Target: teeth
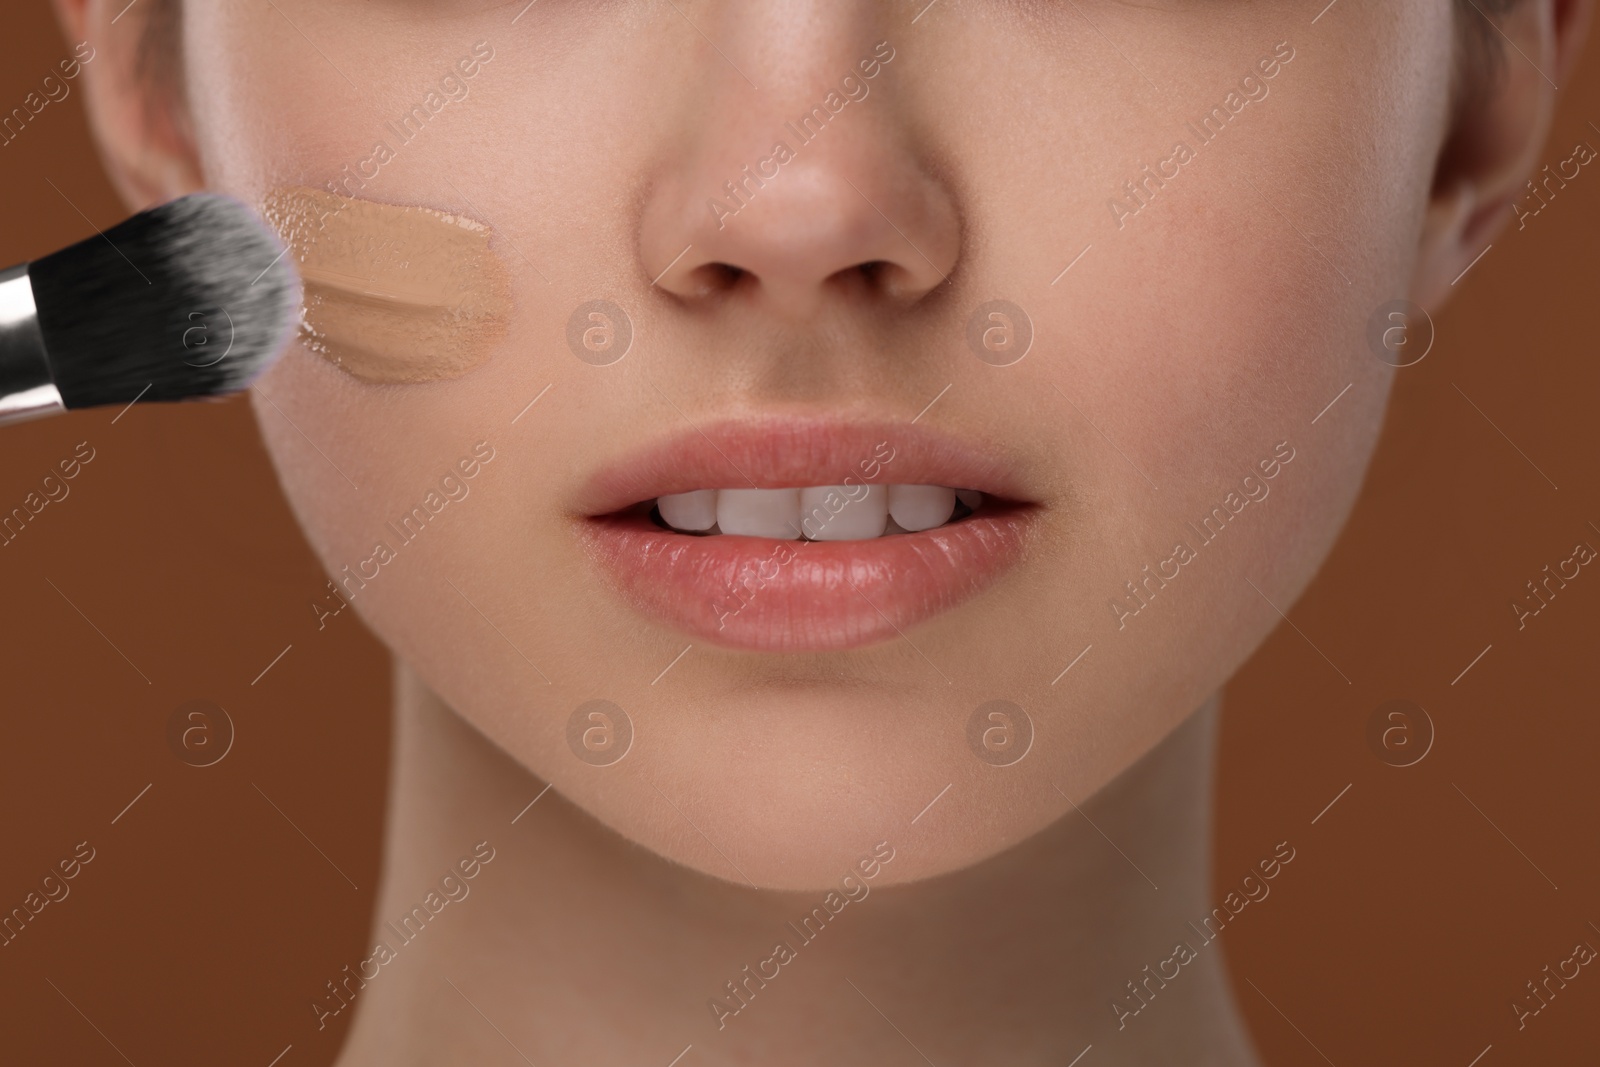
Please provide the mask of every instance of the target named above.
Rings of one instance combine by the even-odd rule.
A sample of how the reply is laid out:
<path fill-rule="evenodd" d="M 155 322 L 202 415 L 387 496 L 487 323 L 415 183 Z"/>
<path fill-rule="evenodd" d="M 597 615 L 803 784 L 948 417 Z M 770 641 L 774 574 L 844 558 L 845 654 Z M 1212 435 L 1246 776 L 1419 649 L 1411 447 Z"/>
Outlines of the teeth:
<path fill-rule="evenodd" d="M 802 528 L 806 538 L 823 541 L 840 541 L 870 539 L 882 536 L 887 525 L 889 492 L 884 487 L 859 484 L 853 487 L 841 486 L 810 487 L 800 490 L 800 504 L 803 517 Z"/>
<path fill-rule="evenodd" d="M 697 490 L 685 493 L 663 496 L 656 501 L 663 519 L 670 527 L 685 531 L 707 531 L 718 522 L 718 494 L 716 490 Z"/>
<path fill-rule="evenodd" d="M 800 489 L 725 489 L 717 491 L 716 513 L 718 526 L 723 534 L 789 539 L 798 538 L 800 529 Z"/>
<path fill-rule="evenodd" d="M 980 507 L 984 498 L 982 492 L 931 485 L 856 485 L 779 489 L 705 489 L 659 497 L 656 502 L 662 520 L 672 529 L 688 532 L 710 532 L 791 540 L 803 537 L 815 541 L 842 541 L 872 539 L 885 535 L 929 530 L 946 524 L 963 504 L 962 516 Z"/>
<path fill-rule="evenodd" d="M 935 528 L 947 522 L 955 509 L 957 492 L 947 487 L 928 485 L 892 485 L 888 492 L 888 510 L 898 525 L 911 532 Z"/>

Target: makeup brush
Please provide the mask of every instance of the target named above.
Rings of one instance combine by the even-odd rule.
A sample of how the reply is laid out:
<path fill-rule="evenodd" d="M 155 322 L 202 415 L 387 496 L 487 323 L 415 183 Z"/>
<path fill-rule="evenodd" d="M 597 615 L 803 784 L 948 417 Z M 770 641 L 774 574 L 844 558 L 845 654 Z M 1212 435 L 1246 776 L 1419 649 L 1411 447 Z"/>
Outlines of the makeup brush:
<path fill-rule="evenodd" d="M 296 321 L 302 290 L 290 256 L 245 204 L 225 196 L 195 193 L 145 211 L 100 234 L 27 264 L 0 271 L 0 424 L 102 405 L 212 397 L 243 389 L 281 353 Z"/>

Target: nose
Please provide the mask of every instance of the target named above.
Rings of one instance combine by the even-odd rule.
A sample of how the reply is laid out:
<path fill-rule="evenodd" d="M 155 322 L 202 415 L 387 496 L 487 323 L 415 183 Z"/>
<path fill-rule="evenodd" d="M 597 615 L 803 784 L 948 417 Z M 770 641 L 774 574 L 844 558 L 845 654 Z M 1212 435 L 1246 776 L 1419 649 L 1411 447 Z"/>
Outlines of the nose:
<path fill-rule="evenodd" d="M 855 19 L 819 30 L 813 21 L 808 45 L 797 50 L 793 35 L 778 48 L 755 39 L 775 28 L 748 14 L 755 5 L 727 5 L 718 29 L 746 54 L 787 55 L 791 59 L 758 90 L 725 64 L 708 71 L 680 140 L 654 177 L 640 217 L 640 255 L 654 284 L 692 306 L 737 300 L 786 319 L 803 320 L 816 316 L 831 300 L 906 309 L 946 282 L 961 253 L 961 221 L 954 198 L 921 153 L 895 93 L 897 49 Z"/>

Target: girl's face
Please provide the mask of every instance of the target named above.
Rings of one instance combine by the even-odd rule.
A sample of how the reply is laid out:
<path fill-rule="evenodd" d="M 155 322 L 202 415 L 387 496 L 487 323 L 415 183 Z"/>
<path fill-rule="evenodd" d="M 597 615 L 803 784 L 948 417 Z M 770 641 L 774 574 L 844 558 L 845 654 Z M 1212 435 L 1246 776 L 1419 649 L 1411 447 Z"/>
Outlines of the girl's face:
<path fill-rule="evenodd" d="M 1450 0 L 1345 0 L 1325 12 L 1288 0 L 1144 0 L 583 4 L 560 0 L 281 0 L 187 6 L 184 38 L 194 130 L 208 184 L 259 205 L 284 227 L 338 228 L 317 325 L 258 385 L 254 405 L 290 501 L 343 596 L 428 686 L 516 760 L 627 838 L 705 873 L 768 888 L 831 884 L 875 843 L 919 831 L 882 877 L 901 882 L 968 866 L 1038 831 L 1129 766 L 1230 677 L 1311 579 L 1352 503 L 1379 429 L 1392 373 L 1370 340 L 1406 323 L 1388 305 L 1442 288 L 1424 264 L 1435 162 L 1447 132 L 1453 33 Z M 982 491 L 978 510 L 938 529 L 843 541 L 671 532 L 649 517 L 654 498 L 691 491 L 841 486 L 805 496 L 807 531 L 871 527 L 892 484 Z M 383 288 L 396 263 L 498 288 L 472 309 L 412 306 Z M 762 533 L 800 516 L 793 496 L 722 493 L 719 526 Z M 893 491 L 907 525 L 938 521 L 947 493 Z M 392 206 L 305 213 L 311 190 Z M 457 226 L 452 252 L 442 237 L 386 247 L 395 229 Z M 673 513 L 704 524 L 708 496 Z"/>

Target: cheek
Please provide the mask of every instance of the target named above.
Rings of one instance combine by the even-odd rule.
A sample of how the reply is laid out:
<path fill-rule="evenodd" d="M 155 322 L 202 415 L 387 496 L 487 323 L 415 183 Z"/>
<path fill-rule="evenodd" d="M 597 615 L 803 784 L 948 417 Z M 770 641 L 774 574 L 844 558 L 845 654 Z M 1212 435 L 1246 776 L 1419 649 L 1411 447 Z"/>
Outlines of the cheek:
<path fill-rule="evenodd" d="M 1280 620 L 1323 559 L 1355 499 L 1381 424 L 1393 372 L 1367 348 L 1367 323 L 1379 306 L 1406 295 L 1444 113 L 1450 34 L 1445 11 L 1418 8 L 1381 14 L 1386 26 L 1379 44 L 1352 32 L 1301 41 L 1264 100 L 1249 104 L 1228 130 L 1203 144 L 1184 125 L 1223 97 L 1279 37 L 1259 28 L 1210 50 L 1204 63 L 1166 69 L 1160 108 L 1132 76 L 1084 85 L 1080 73 L 1037 95 L 1073 99 L 1048 128 L 1023 123 L 997 99 L 976 106 L 951 86 L 951 114 L 982 112 L 984 133 L 1011 151 L 974 156 L 976 214 L 990 289 L 1026 307 L 1035 319 L 1037 348 L 1002 381 L 973 382 L 973 391 L 1015 389 L 994 411 L 1045 436 L 1072 488 L 1044 547 L 1049 586 L 1006 620 L 1012 633 L 1027 623 L 1061 638 L 1020 651 L 973 639 L 997 677 L 1028 677 L 1047 654 L 1059 669 L 1092 645 L 1088 658 L 1047 694 L 1036 764 L 1091 792 L 1123 769 L 1222 684 Z M 1250 503 L 1209 543 L 1191 529 L 1232 491 L 1285 441 L 1296 450 L 1262 503 Z M 1120 228 L 1106 204 L 1181 139 L 1197 154 Z M 1111 607 L 1181 542 L 1198 554 L 1122 628 Z M 1040 82 L 1066 77 L 1039 60 Z M 1025 53 L 1006 74 L 1032 69 Z"/>
<path fill-rule="evenodd" d="M 367 109 L 328 105 L 331 97 L 340 101 L 355 94 L 314 49 L 290 42 L 299 36 L 271 6 L 193 4 L 184 11 L 185 47 L 190 105 L 197 141 L 210 181 L 252 204 L 260 201 L 270 174 L 296 174 L 318 159 L 337 159 L 343 164 L 356 147 L 367 148 L 373 125 Z M 339 40 L 296 4 L 288 13 L 319 43 Z M 371 83 L 375 97 L 383 92 L 384 76 Z M 350 71 L 348 60 L 340 68 Z"/>
<path fill-rule="evenodd" d="M 1278 617 L 1242 579 L 1270 583 L 1272 600 L 1286 605 L 1309 578 L 1349 510 L 1376 439 L 1393 373 L 1367 346 L 1367 323 L 1381 305 L 1406 296 L 1432 169 L 1431 141 L 1444 100 L 1422 72 L 1442 70 L 1442 56 L 1401 54 L 1383 64 L 1419 73 L 1366 78 L 1332 51 L 1306 47 L 1278 74 L 1270 98 L 1247 106 L 1232 128 L 1198 149 L 1197 158 L 1119 231 L 1107 228 L 1097 290 L 1110 297 L 1073 324 L 1083 344 L 1072 356 L 1085 410 L 1154 483 L 1094 479 L 1103 495 L 1128 503 L 1126 543 L 1157 550 L 1231 490 L 1245 497 L 1240 481 L 1283 440 L 1297 449 L 1264 505 L 1249 504 L 1236 528 L 1266 570 L 1249 574 L 1248 555 L 1207 573 L 1224 604 L 1234 600 L 1242 616 L 1269 625 Z"/>
<path fill-rule="evenodd" d="M 415 640 L 416 632 L 455 623 L 452 607 L 462 606 L 442 576 L 450 575 L 462 585 L 461 570 L 448 565 L 452 556 L 476 551 L 469 534 L 502 504 L 504 420 L 484 419 L 482 412 L 496 409 L 493 384 L 481 376 L 420 386 L 365 386 L 295 344 L 250 391 L 255 417 L 289 503 L 329 576 L 341 584 L 353 573 L 366 577 L 339 590 L 387 643 Z M 485 439 L 499 453 L 471 479 L 463 479 L 456 465 Z M 394 557 L 383 562 L 380 544 Z M 448 494 L 446 478 L 459 498 Z"/>

